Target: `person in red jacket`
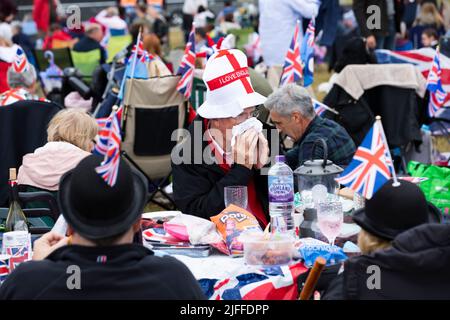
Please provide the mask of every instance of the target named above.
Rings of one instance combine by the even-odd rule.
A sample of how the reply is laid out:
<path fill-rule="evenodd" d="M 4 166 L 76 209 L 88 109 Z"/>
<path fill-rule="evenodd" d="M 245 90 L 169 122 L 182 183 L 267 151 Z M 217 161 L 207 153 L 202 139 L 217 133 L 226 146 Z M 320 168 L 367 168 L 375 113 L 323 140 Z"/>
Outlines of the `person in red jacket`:
<path fill-rule="evenodd" d="M 49 28 L 51 23 L 57 21 L 57 17 L 56 10 L 57 4 L 55 0 L 34 0 L 33 6 L 33 10 L 32 15 L 35 22 L 39 31 L 46 33 Z"/>

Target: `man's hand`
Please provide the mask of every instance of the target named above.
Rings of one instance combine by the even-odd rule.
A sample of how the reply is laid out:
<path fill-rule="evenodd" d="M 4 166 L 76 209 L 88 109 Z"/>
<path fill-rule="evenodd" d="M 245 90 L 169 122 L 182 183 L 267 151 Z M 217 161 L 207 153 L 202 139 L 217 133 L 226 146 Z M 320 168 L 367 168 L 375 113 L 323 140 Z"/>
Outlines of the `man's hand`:
<path fill-rule="evenodd" d="M 50 231 L 42 236 L 41 238 L 37 239 L 34 243 L 33 260 L 43 260 L 51 253 L 55 250 L 59 248 L 68 244 L 68 237 L 63 236 L 57 233 Z"/>
<path fill-rule="evenodd" d="M 368 49 L 375 49 L 376 47 L 376 40 L 375 36 L 371 35 L 366 38 L 366 44 Z"/>
<path fill-rule="evenodd" d="M 257 151 L 258 133 L 253 129 L 249 129 L 242 134 L 236 137 L 236 142 L 232 150 L 234 161 L 236 163 L 244 166 L 250 169 L 256 164 Z"/>
<path fill-rule="evenodd" d="M 268 142 L 264 135 L 261 133 L 259 133 L 258 138 L 258 155 L 256 167 L 258 169 L 260 169 L 266 165 L 269 159 L 269 149 Z"/>

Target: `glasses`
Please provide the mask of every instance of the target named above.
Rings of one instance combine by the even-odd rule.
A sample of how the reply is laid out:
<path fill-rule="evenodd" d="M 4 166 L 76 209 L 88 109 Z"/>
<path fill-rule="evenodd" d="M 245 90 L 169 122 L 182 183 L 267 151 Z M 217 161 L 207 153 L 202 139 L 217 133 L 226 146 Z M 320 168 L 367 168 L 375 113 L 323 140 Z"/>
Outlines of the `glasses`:
<path fill-rule="evenodd" d="M 254 109 L 253 111 L 249 113 L 247 112 L 243 112 L 236 117 L 236 120 L 240 122 L 242 122 L 252 117 L 253 117 L 257 118 L 260 114 L 260 109 Z"/>

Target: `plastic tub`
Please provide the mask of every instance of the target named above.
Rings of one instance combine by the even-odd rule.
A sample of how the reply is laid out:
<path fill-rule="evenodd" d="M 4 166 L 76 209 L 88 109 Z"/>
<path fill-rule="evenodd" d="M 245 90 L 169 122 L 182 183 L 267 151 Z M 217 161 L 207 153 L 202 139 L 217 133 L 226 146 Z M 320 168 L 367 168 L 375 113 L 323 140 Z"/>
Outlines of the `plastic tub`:
<path fill-rule="evenodd" d="M 265 266 L 277 266 L 289 264 L 292 260 L 294 249 L 294 245 L 295 239 L 289 234 L 272 234 L 266 239 L 263 233 L 246 233 L 240 237 L 244 247 L 244 259 L 247 265 Z"/>

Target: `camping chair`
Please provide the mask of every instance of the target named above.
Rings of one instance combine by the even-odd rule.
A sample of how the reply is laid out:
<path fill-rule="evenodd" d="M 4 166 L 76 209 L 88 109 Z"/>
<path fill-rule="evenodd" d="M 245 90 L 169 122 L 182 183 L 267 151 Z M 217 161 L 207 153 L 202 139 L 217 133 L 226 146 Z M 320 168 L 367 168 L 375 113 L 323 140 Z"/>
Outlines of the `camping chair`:
<path fill-rule="evenodd" d="M 112 62 L 115 55 L 125 48 L 131 43 L 132 39 L 130 35 L 120 35 L 116 36 L 111 36 L 109 39 L 107 46 L 107 54 L 108 58 L 107 63 L 108 63 Z"/>
<path fill-rule="evenodd" d="M 101 57 L 101 53 L 100 49 L 96 49 L 90 51 L 82 52 L 71 50 L 71 55 L 74 66 L 76 68 L 80 71 L 84 78 L 86 78 L 86 82 L 90 82 L 92 79 L 92 75 L 95 69 L 100 63 Z"/>
<path fill-rule="evenodd" d="M 43 50 L 38 50 L 36 48 L 33 52 L 39 71 L 44 71 L 48 68 L 49 64 L 47 60 L 44 55 L 46 51 L 51 51 L 54 56 L 54 61 L 57 66 L 62 69 L 69 67 L 73 67 L 73 63 L 70 50 L 69 48 L 59 48 L 61 49 Z"/>
<path fill-rule="evenodd" d="M 254 31 L 254 29 L 250 27 L 248 28 L 236 29 L 232 29 L 228 30 L 228 34 L 233 34 L 236 38 L 236 48 L 240 50 L 244 50 L 244 46 L 248 43 L 249 37 Z"/>
<path fill-rule="evenodd" d="M 29 224 L 29 230 L 31 234 L 43 234 L 50 231 L 57 219 L 60 213 L 55 197 L 49 192 L 40 191 L 36 192 L 19 192 L 19 200 L 24 213 L 28 220 Z M 6 220 L 9 208 L 0 208 L 0 219 L 4 225 Z M 33 208 L 27 208 L 27 205 L 34 202 L 40 204 L 40 206 Z"/>
<path fill-rule="evenodd" d="M 183 96 L 175 89 L 181 76 L 168 76 L 162 77 L 150 78 L 146 80 L 136 79 L 127 79 L 124 97 L 125 109 L 122 128 L 124 132 L 122 147 L 124 157 L 134 166 L 146 176 L 150 184 L 154 189 L 150 195 L 149 200 L 168 210 L 170 208 L 166 205 L 156 200 L 155 196 L 159 192 L 175 207 L 173 200 L 162 188 L 169 180 L 171 173 L 171 150 L 181 138 L 181 131 L 174 135 L 175 130 L 184 128 L 186 118 L 186 103 Z"/>
<path fill-rule="evenodd" d="M 10 105 L 4 106 L 0 108 L 0 128 L 2 128 L 2 133 L 0 136 L 0 206 L 4 206 L 7 201 L 8 195 L 8 168 L 19 168 L 22 163 L 22 159 L 25 154 L 34 152 L 35 149 L 44 145 L 47 141 L 47 128 L 48 124 L 55 114 L 63 108 L 53 103 L 41 101 L 23 100 Z"/>
<path fill-rule="evenodd" d="M 360 145 L 366 134 L 371 128 L 376 116 L 380 114 L 388 143 L 391 149 L 398 148 L 400 157 L 400 166 L 406 173 L 405 152 L 407 145 L 411 143 L 420 144 L 422 140 L 420 129 L 421 124 L 420 111 L 425 91 L 425 80 L 419 71 L 414 66 L 407 64 L 385 64 L 381 65 L 350 65 L 344 68 L 339 75 L 333 87 L 322 102 L 335 110 L 340 114 L 336 114 L 326 111 L 325 117 L 334 120 L 343 126 L 352 138 L 356 146 Z"/>
<path fill-rule="evenodd" d="M 203 80 L 195 77 L 193 81 L 192 94 L 190 100 L 192 107 L 196 110 L 202 105 L 206 98 L 206 94 L 207 88 Z"/>

